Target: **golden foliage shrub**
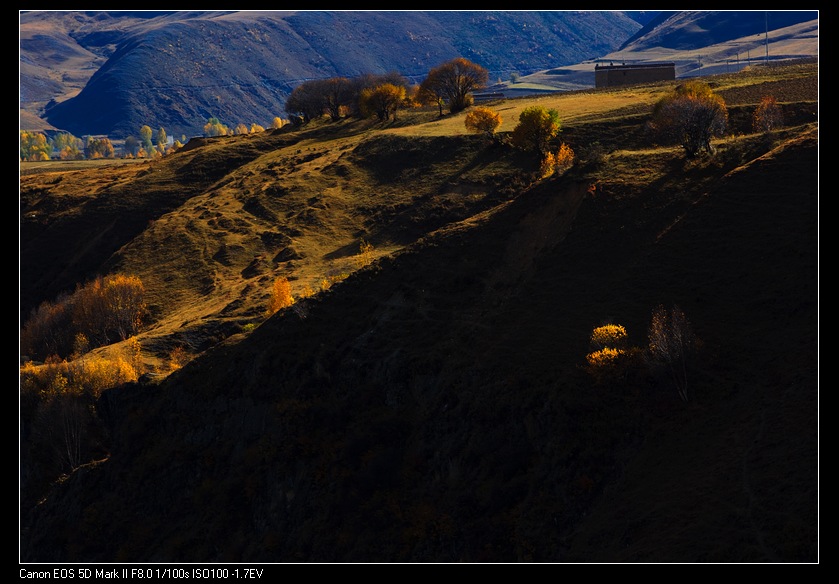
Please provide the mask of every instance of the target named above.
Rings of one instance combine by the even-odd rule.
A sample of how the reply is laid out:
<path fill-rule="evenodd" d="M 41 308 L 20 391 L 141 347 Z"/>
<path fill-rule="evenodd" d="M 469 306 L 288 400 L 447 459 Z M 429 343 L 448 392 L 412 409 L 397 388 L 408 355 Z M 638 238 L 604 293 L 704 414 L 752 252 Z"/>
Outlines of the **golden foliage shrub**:
<path fill-rule="evenodd" d="M 476 107 L 465 116 L 464 123 L 466 130 L 471 133 L 479 134 L 483 134 L 491 138 L 494 134 L 497 128 L 501 125 L 502 121 L 500 114 L 489 108 L 485 107 Z"/>
<path fill-rule="evenodd" d="M 594 328 L 590 337 L 590 346 L 596 349 L 600 349 L 618 347 L 625 347 L 628 337 L 626 329 L 621 325 L 609 324 Z"/>
<path fill-rule="evenodd" d="M 598 384 L 622 380 L 626 379 L 629 372 L 633 367 L 640 350 L 628 346 L 628 336 L 625 327 L 615 324 L 607 324 L 594 328 L 589 338 L 590 351 L 586 356 L 586 363 L 585 368 Z"/>
<path fill-rule="evenodd" d="M 555 174 L 563 174 L 569 170 L 573 165 L 575 161 L 575 154 L 572 148 L 563 142 L 556 152 L 548 152 L 544 155 L 540 164 L 540 173 L 543 178 L 547 178 Z"/>
<path fill-rule="evenodd" d="M 20 367 L 20 384 L 22 392 L 36 395 L 42 400 L 61 395 L 88 395 L 97 399 L 104 390 L 130 382 L 137 381 L 142 369 L 138 350 L 136 353 L 133 344 L 115 356 L 106 356 L 89 354 L 71 361 L 50 358 L 41 366 L 29 361 Z"/>
<path fill-rule="evenodd" d="M 291 292 L 291 286 L 289 280 L 285 277 L 279 277 L 274 280 L 268 311 L 269 315 L 294 304 L 294 299 Z"/>

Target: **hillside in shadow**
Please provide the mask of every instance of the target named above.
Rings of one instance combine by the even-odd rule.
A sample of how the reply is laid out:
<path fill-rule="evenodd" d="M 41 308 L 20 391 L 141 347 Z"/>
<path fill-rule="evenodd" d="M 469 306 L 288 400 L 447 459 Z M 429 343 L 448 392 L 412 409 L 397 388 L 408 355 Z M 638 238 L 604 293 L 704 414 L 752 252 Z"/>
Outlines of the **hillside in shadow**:
<path fill-rule="evenodd" d="M 102 190 L 56 191 L 46 186 L 93 181 L 92 173 L 41 175 L 27 191 L 31 241 L 21 263 L 41 261 L 55 283 L 67 257 L 86 265 L 162 274 L 150 288 L 159 319 L 147 338 L 149 351 L 191 317 L 230 322 L 230 330 L 202 348 L 186 366 L 157 381 L 141 381 L 106 390 L 95 404 L 103 426 L 105 452 L 47 486 L 33 483 L 21 504 L 21 561 L 40 562 L 818 562 L 818 121 L 793 121 L 770 137 L 744 133 L 720 140 L 716 156 L 687 161 L 678 149 L 643 146 L 643 116 L 632 108 L 567 125 L 565 136 L 582 153 L 579 165 L 565 175 L 534 180 L 535 161 L 516 150 L 460 135 L 432 136 L 400 131 L 347 124 L 197 143 L 160 164 L 119 167 Z M 700 342 L 688 370 L 690 400 L 682 401 L 671 383 L 638 363 L 614 375 L 594 377 L 585 366 L 592 329 L 611 322 L 625 326 L 632 346 L 645 347 L 652 312 L 658 305 L 681 307 Z M 271 277 L 288 273 L 297 287 L 330 269 L 347 270 L 361 238 L 375 242 L 376 261 L 266 319 L 263 304 Z M 812 78 L 790 81 L 788 112 L 813 116 Z M 735 123 L 761 96 L 721 79 Z M 68 241 L 55 263 L 46 254 L 50 229 Z M 41 287 L 31 266 L 24 274 L 32 291 Z M 595 142 L 603 149 L 583 155 L 582 145 Z M 259 325 L 245 335 L 240 324 L 249 320 Z M 117 212 L 120 199 L 137 212 Z M 71 243 L 89 231 L 89 243 Z"/>

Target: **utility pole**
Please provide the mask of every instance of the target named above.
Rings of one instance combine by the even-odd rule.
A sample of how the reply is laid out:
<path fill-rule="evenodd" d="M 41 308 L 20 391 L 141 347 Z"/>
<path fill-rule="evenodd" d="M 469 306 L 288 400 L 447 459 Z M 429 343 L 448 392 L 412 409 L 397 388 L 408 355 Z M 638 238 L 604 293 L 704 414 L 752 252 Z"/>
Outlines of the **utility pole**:
<path fill-rule="evenodd" d="M 765 12 L 765 65 L 768 65 L 768 12 L 769 11 Z"/>

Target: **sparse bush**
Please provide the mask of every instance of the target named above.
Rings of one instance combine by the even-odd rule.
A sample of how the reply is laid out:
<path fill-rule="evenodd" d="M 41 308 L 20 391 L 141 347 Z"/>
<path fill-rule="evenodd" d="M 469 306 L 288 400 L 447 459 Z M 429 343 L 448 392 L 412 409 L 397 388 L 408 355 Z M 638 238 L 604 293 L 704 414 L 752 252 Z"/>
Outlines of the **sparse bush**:
<path fill-rule="evenodd" d="M 598 140 L 578 148 L 577 153 L 577 158 L 581 163 L 586 164 L 599 165 L 605 162 L 607 153 L 605 148 Z"/>
<path fill-rule="evenodd" d="M 342 281 L 348 277 L 348 274 L 344 273 L 329 276 L 321 279 L 320 284 L 320 291 L 325 291 L 330 289 L 334 284 Z"/>
<path fill-rule="evenodd" d="M 626 347 L 628 336 L 625 327 L 621 325 L 611 324 L 607 324 L 595 328 L 590 337 L 590 345 L 592 349 L 614 348 L 618 348 L 622 349 Z"/>
<path fill-rule="evenodd" d="M 355 258 L 356 266 L 360 269 L 372 263 L 373 259 L 373 253 L 374 249 L 373 245 L 368 242 L 362 240 L 359 247 L 359 254 Z"/>
<path fill-rule="evenodd" d="M 181 368 L 191 360 L 191 356 L 183 346 L 179 345 L 170 350 L 168 362 L 169 366 L 169 371 L 172 372 Z"/>
<path fill-rule="evenodd" d="M 782 109 L 773 96 L 764 96 L 759 104 L 753 113 L 752 124 L 753 131 L 766 134 L 783 127 L 784 122 Z"/>
<path fill-rule="evenodd" d="M 697 345 L 697 341 L 691 325 L 684 313 L 679 307 L 674 305 L 670 310 L 665 309 L 662 304 L 653 310 L 648 335 L 648 344 L 646 352 L 646 360 L 652 372 L 657 375 L 668 377 L 674 385 L 682 401 L 689 401 L 689 395 L 687 382 L 689 361 L 693 354 Z"/>

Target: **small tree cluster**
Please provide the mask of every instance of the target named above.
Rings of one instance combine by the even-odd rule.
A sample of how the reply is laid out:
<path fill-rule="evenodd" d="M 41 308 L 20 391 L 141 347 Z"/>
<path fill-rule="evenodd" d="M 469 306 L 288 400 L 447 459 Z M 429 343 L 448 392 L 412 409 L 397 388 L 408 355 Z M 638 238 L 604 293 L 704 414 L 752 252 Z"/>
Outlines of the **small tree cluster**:
<path fill-rule="evenodd" d="M 233 131 L 219 120 L 217 117 L 210 117 L 203 128 L 204 135 L 209 137 L 233 135 Z"/>
<path fill-rule="evenodd" d="M 143 370 L 139 342 L 131 337 L 118 351 L 109 351 L 108 355 L 88 354 L 70 361 L 50 357 L 42 366 L 27 361 L 20 369 L 21 457 L 27 461 L 22 467 L 21 480 L 24 491 L 37 490 L 52 482 L 62 474 L 70 472 L 85 462 L 101 457 L 104 452 L 103 446 L 106 434 L 96 411 L 97 401 L 105 390 L 136 381 Z"/>
<path fill-rule="evenodd" d="M 82 141 L 70 133 L 66 132 L 59 132 L 50 140 L 53 150 L 58 151 L 60 160 L 76 160 L 83 159 L 84 155 Z"/>
<path fill-rule="evenodd" d="M 109 138 L 105 137 L 97 137 L 89 136 L 84 147 L 86 157 L 90 159 L 113 158 L 115 154 L 115 150 Z"/>
<path fill-rule="evenodd" d="M 51 160 L 53 151 L 58 152 L 58 157 L 62 160 L 75 160 L 84 158 L 82 141 L 68 132 L 59 132 L 49 140 L 44 133 L 20 130 L 20 160 L 33 162 Z"/>
<path fill-rule="evenodd" d="M 688 382 L 688 373 L 690 361 L 699 345 L 691 325 L 683 311 L 675 305 L 669 310 L 660 304 L 652 312 L 645 348 L 629 346 L 627 331 L 622 325 L 608 324 L 597 327 L 592 331 L 589 341 L 589 352 L 586 356 L 586 369 L 597 383 L 625 381 L 631 372 L 641 370 L 644 365 L 654 377 L 667 380 L 672 383 L 682 401 L 689 401 Z"/>
<path fill-rule="evenodd" d="M 33 162 L 37 161 L 50 160 L 52 148 L 45 134 L 38 132 L 33 132 L 22 130 L 20 132 L 20 160 Z"/>
<path fill-rule="evenodd" d="M 298 118 L 305 123 L 328 114 L 333 121 L 348 116 L 364 117 L 375 115 L 387 120 L 395 114 L 395 109 L 390 102 L 394 96 L 394 90 L 388 86 L 396 86 L 398 92 L 404 91 L 395 107 L 399 108 L 409 92 L 410 82 L 400 74 L 394 72 L 382 75 L 365 74 L 354 78 L 339 77 L 307 81 L 294 88 L 285 103 L 285 111 L 294 119 Z M 376 103 L 370 102 L 372 98 Z"/>
<path fill-rule="evenodd" d="M 62 296 L 54 302 L 44 301 L 32 313 L 21 331 L 21 351 L 31 357 L 44 359 L 51 355 L 65 356 L 79 352 L 80 346 L 96 347 L 127 339 L 138 332 L 146 315 L 145 292 L 141 280 L 135 276 L 118 274 L 105 277 L 99 277 L 84 285 L 78 286 L 72 294 Z"/>

